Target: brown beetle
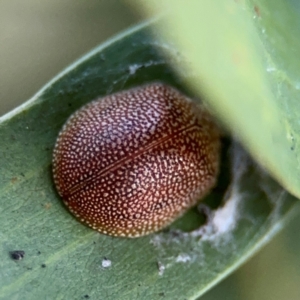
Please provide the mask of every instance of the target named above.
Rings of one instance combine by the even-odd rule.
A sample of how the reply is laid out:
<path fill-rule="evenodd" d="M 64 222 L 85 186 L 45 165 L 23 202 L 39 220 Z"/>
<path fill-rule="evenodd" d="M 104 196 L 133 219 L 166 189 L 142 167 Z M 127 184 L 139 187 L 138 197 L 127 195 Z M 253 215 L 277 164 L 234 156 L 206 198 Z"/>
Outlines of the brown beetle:
<path fill-rule="evenodd" d="M 58 137 L 54 151 L 53 164 L 54 180 L 58 191 L 67 207 L 81 221 L 102 233 L 115 236 L 138 237 L 157 231 L 168 225 L 192 206 L 212 188 L 215 183 L 218 171 L 220 143 L 218 129 L 207 112 L 199 107 L 188 98 L 172 87 L 159 83 L 154 83 L 101 98 L 86 105 L 72 115 L 64 126 Z"/>

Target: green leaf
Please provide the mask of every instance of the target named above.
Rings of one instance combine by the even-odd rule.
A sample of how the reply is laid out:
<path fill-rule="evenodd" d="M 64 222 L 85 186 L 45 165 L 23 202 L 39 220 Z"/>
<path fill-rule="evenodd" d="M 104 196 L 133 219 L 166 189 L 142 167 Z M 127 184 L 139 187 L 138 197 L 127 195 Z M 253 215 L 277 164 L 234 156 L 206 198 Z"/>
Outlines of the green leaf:
<path fill-rule="evenodd" d="M 264 166 L 281 182 L 284 187 L 299 198 L 300 194 L 299 180 L 300 176 L 300 125 L 299 120 L 300 104 L 300 62 L 299 58 L 300 48 L 300 41 L 297 37 L 300 33 L 300 5 L 298 0 L 289 0 L 285 1 L 277 0 L 272 1 L 264 0 L 229 0 L 221 1 L 201 0 L 192 0 L 187 3 L 181 0 L 167 1 L 140 1 L 147 11 L 160 12 L 167 6 L 169 12 L 162 22 L 158 23 L 157 29 L 164 37 L 172 40 L 179 52 L 184 54 L 185 60 L 181 60 L 176 66 L 179 73 L 184 77 L 192 71 L 195 75 L 188 80 L 191 85 L 200 95 L 205 95 L 222 120 L 227 124 L 260 163 Z M 166 53 L 175 58 L 177 54 L 165 47 Z"/>
<path fill-rule="evenodd" d="M 237 267 L 272 237 L 283 225 L 285 221 L 298 206 L 298 202 L 286 192 L 260 168 L 254 164 L 242 148 L 228 138 L 223 138 L 223 155 L 221 172 L 217 186 L 204 202 L 214 210 L 208 216 L 207 222 L 203 225 L 204 215 L 196 209 L 191 210 L 165 231 L 138 239 L 115 238 L 99 234 L 76 221 L 65 208 L 55 190 L 52 179 L 51 166 L 52 151 L 57 134 L 70 114 L 85 103 L 97 97 L 154 80 L 167 82 L 190 94 L 184 87 L 180 78 L 176 77 L 169 67 L 170 62 L 160 55 L 158 49 L 173 46 L 166 40 L 162 42 L 150 36 L 147 30 L 152 24 L 146 24 L 128 31 L 94 50 L 61 73 L 28 102 L 0 119 L 0 213 L 0 299 L 7 299 L 176 299 L 195 299 Z M 14 262 L 10 252 L 20 249 L 26 253 L 23 259 Z"/>

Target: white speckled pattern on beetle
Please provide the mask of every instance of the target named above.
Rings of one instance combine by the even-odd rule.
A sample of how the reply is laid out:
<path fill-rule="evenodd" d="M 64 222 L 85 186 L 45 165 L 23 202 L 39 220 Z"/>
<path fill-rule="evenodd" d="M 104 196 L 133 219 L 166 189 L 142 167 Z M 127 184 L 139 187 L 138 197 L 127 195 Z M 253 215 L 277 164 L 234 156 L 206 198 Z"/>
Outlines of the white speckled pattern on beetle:
<path fill-rule="evenodd" d="M 54 180 L 58 191 L 67 207 L 81 221 L 102 233 L 117 236 L 133 237 L 142 236 L 162 229 L 184 213 L 211 189 L 215 183 L 218 171 L 220 144 L 218 130 L 208 114 L 185 96 L 170 86 L 159 83 L 147 85 L 101 98 L 86 105 L 69 118 L 58 137 L 54 151 L 53 164 Z"/>

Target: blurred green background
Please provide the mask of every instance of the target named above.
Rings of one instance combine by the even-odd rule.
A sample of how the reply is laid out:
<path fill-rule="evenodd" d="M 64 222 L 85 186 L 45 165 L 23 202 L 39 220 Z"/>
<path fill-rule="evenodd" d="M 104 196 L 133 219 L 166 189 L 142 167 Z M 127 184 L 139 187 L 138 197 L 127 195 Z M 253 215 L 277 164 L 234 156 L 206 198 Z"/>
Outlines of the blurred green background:
<path fill-rule="evenodd" d="M 79 57 L 114 34 L 144 19 L 125 2 L 117 1 L 103 1 L 55 0 L 49 1 L 27 0 L 0 0 L 0 115 L 2 115 L 28 99 L 55 75 Z M 206 300 L 215 299 L 271 300 L 292 299 L 300 299 L 300 259 L 298 255 L 300 251 L 300 243 L 299 234 L 300 220 L 295 219 L 273 240 L 260 252 L 237 271 L 222 282 L 200 299 Z"/>

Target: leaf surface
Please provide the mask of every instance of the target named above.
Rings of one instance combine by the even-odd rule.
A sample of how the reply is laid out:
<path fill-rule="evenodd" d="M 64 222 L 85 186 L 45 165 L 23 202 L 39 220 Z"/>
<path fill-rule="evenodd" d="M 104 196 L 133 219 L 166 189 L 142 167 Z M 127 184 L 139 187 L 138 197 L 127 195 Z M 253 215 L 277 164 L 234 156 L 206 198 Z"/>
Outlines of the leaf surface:
<path fill-rule="evenodd" d="M 300 48 L 300 41 L 297 37 L 300 33 L 300 6 L 299 1 L 293 0 L 282 1 L 254 0 L 226 0 L 222 2 L 206 0 L 201 1 L 193 0 L 189 1 L 188 6 L 184 1 L 176 0 L 171 2 L 150 0 L 140 2 L 147 10 L 157 14 L 166 8 L 169 12 L 157 26 L 155 32 L 159 32 L 163 36 L 162 40 L 170 39 L 179 51 L 174 52 L 173 48 L 164 48 L 169 57 L 176 57 L 177 53 L 184 54 L 184 59 L 174 63 L 178 73 L 190 84 L 198 94 L 205 96 L 217 113 L 219 117 L 243 143 L 255 158 L 290 192 L 300 198 L 300 156 L 299 137 L 300 127 L 299 119 L 300 105 L 300 62 L 299 58 Z M 187 78 L 187 73 L 195 75 Z"/>
<path fill-rule="evenodd" d="M 172 62 L 166 60 L 159 52 L 161 48 L 174 46 L 166 40 L 162 42 L 150 36 L 148 30 L 153 24 L 144 24 L 122 34 L 94 50 L 61 73 L 30 100 L 15 110 L 0 119 L 0 241 L 0 299 L 195 299 L 233 270 L 269 240 L 283 225 L 285 221 L 298 207 L 298 202 L 286 192 L 260 168 L 256 166 L 242 148 L 228 138 L 223 139 L 223 155 L 221 172 L 217 186 L 205 200 L 206 205 L 213 209 L 206 221 L 204 215 L 196 209 L 192 209 L 165 231 L 137 239 L 114 238 L 100 234 L 81 224 L 70 215 L 63 205 L 53 186 L 51 168 L 52 150 L 59 131 L 70 114 L 87 102 L 100 96 L 151 81 L 158 80 L 171 84 L 191 95 L 184 87 L 181 79 L 175 76 L 169 66 Z M 12 260 L 10 252 L 20 250 L 25 252 L 24 258 L 18 261 Z"/>

